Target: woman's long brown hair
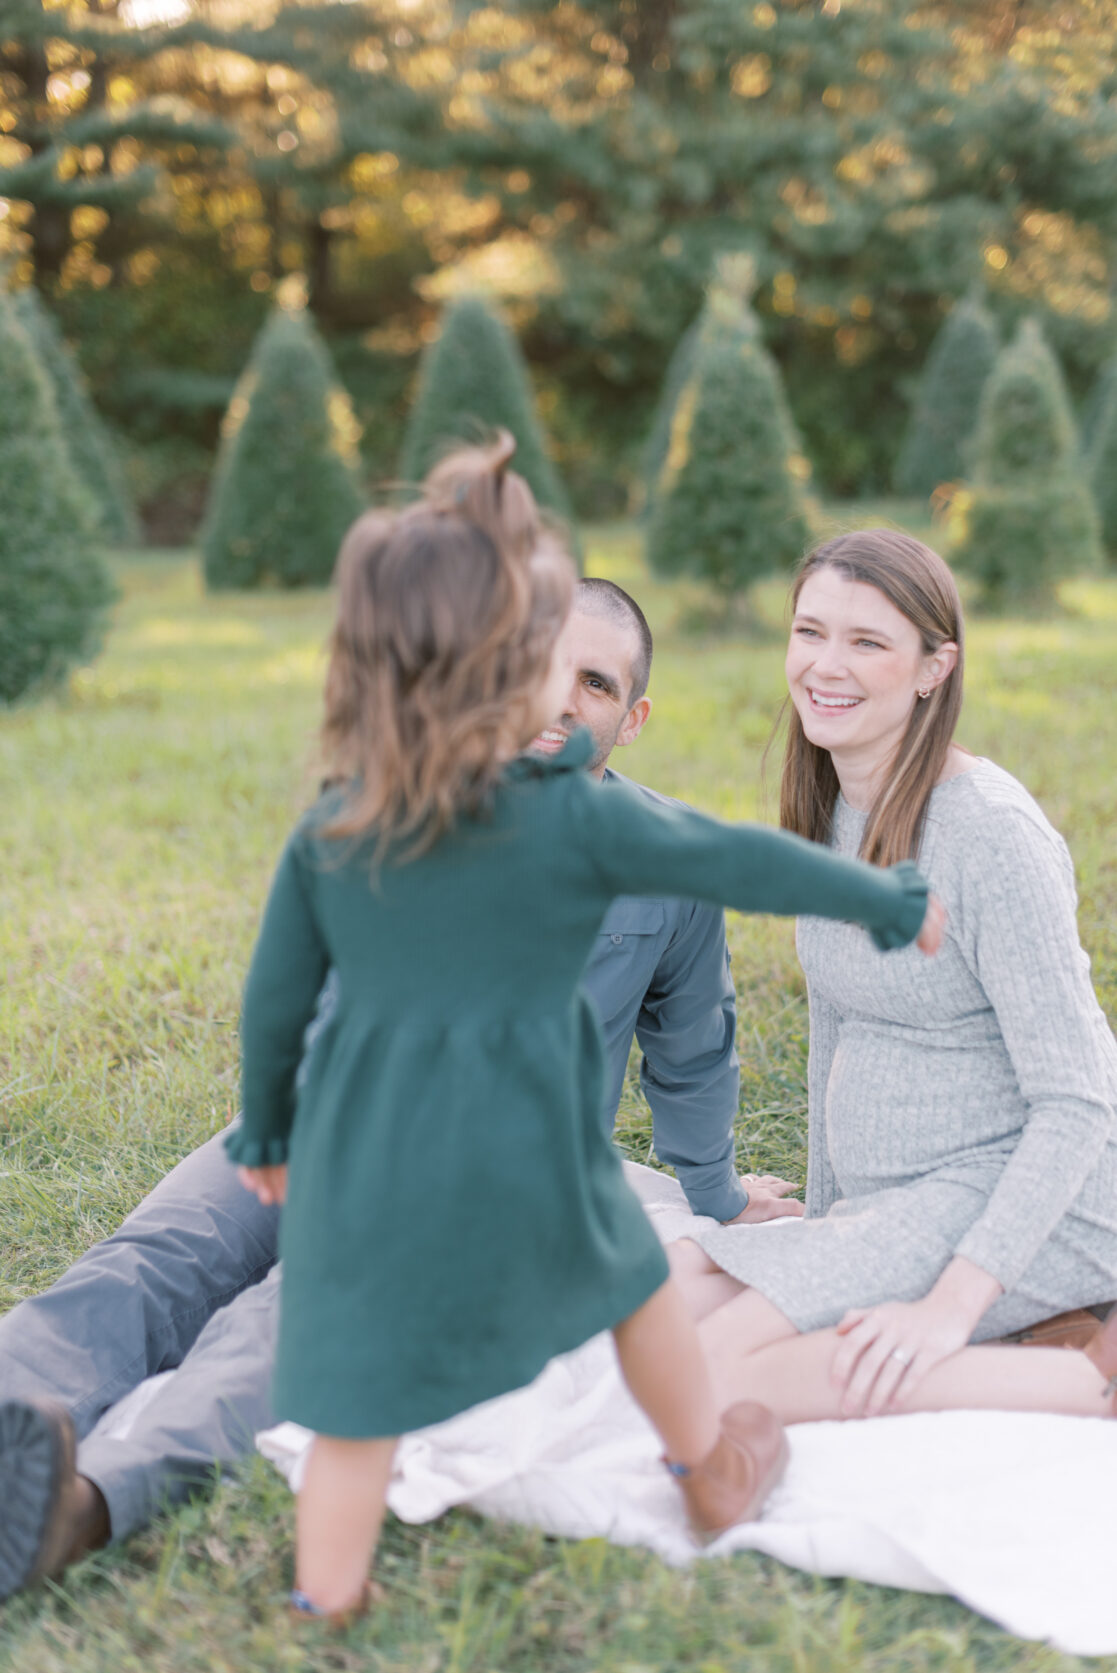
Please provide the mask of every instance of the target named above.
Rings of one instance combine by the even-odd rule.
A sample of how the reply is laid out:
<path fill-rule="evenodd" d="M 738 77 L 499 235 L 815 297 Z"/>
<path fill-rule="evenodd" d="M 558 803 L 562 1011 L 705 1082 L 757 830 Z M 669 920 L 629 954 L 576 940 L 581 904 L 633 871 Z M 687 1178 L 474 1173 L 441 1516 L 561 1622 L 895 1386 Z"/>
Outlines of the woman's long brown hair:
<path fill-rule="evenodd" d="M 372 511 L 357 519 L 342 543 L 335 573 L 339 596 L 336 624 L 332 634 L 321 739 L 328 772 L 349 786 L 341 808 L 319 834 L 354 841 L 374 836 L 374 866 L 391 847 L 399 859 L 421 854 L 463 814 L 482 809 L 507 761 L 523 746 L 533 703 L 573 597 L 574 569 L 558 538 L 545 528 L 530 489 L 508 466 L 516 444 L 503 430 L 490 445 L 459 448 L 432 470 L 417 502 L 398 512 Z"/>
<path fill-rule="evenodd" d="M 955 668 L 926 698 L 915 702 L 908 727 L 898 746 L 885 781 L 870 810 L 860 849 L 861 857 L 882 867 L 917 855 L 930 796 L 944 766 L 961 711 L 963 688 L 963 619 L 957 587 L 946 562 L 925 544 L 896 531 L 880 528 L 845 534 L 822 544 L 804 558 L 793 581 L 791 596 L 794 609 L 807 578 L 827 566 L 880 591 L 918 630 L 926 655 L 950 640 L 959 646 Z M 831 755 L 807 739 L 798 714 L 788 700 L 790 715 L 780 786 L 780 825 L 819 843 L 828 841 L 839 785 Z"/>

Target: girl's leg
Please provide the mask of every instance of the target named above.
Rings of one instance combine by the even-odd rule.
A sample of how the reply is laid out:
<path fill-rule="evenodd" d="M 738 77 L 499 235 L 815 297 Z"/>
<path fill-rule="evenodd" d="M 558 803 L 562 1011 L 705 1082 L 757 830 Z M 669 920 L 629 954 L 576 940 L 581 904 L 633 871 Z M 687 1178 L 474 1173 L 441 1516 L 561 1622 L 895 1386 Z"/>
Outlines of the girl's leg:
<path fill-rule="evenodd" d="M 736 1523 L 756 1516 L 787 1464 L 787 1444 L 782 1427 L 768 1409 L 753 1400 L 739 1402 L 720 1416 L 695 1324 L 678 1287 L 670 1278 L 636 1312 L 613 1329 L 620 1362 L 630 1390 L 660 1433 L 671 1473 L 677 1477 L 686 1502 L 692 1528 L 702 1537 L 715 1534 Z"/>
<path fill-rule="evenodd" d="M 361 1601 L 381 1525 L 396 1438 L 352 1440 L 316 1435 L 297 1502 L 296 1585 L 315 1605 L 333 1615 Z"/>
<path fill-rule="evenodd" d="M 891 1410 L 898 1413 L 960 1409 L 1027 1410 L 1104 1417 L 1111 1407 L 1104 1395 L 1105 1377 L 1083 1352 L 1062 1348 L 1020 1347 L 991 1344 L 967 1347 L 932 1369 L 908 1396 L 901 1386 Z M 721 1403 L 748 1397 L 768 1405 L 785 1424 L 842 1418 L 842 1390 L 831 1381 L 830 1370 L 839 1339 L 833 1329 L 773 1341 L 750 1350 L 734 1337 L 732 1316 L 736 1302 L 705 1321 L 699 1331 L 711 1368 L 716 1395 Z M 762 1299 L 750 1291 L 740 1300 Z"/>
<path fill-rule="evenodd" d="M 719 1413 L 696 1327 L 677 1285 L 670 1278 L 635 1312 L 613 1329 L 622 1371 L 630 1391 L 660 1433 L 668 1458 L 683 1465 L 695 1465 L 711 1451 L 719 1436 Z"/>

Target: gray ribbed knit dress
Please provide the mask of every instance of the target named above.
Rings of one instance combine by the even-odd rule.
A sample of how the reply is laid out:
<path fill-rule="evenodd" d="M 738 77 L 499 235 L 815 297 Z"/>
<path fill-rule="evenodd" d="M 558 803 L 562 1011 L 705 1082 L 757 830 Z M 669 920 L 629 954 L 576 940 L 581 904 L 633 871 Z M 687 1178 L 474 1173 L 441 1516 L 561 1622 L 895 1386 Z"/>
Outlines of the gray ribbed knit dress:
<path fill-rule="evenodd" d="M 929 960 L 914 947 L 883 956 L 853 927 L 812 917 L 798 920 L 798 950 L 809 983 L 810 1023 L 807 1218 L 770 1228 L 698 1226 L 692 1236 L 724 1270 L 762 1293 L 802 1331 L 834 1325 L 850 1306 L 922 1298 L 954 1254 L 967 1257 L 998 1279 L 1006 1291 L 982 1318 L 973 1340 L 997 1337 L 1065 1309 L 1117 1298 L 1117 1044 L 1097 1001 L 1077 932 L 1073 867 L 1065 844 L 1023 786 L 996 765 L 980 758 L 971 769 L 935 788 L 918 862 L 949 911 L 945 947 Z M 866 818 L 838 798 L 831 846 L 855 855 Z"/>

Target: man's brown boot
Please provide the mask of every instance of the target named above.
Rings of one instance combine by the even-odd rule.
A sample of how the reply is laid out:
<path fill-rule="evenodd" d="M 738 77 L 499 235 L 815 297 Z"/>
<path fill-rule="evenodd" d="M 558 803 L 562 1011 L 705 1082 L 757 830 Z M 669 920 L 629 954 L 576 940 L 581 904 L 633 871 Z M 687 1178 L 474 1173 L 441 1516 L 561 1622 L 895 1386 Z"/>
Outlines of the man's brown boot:
<path fill-rule="evenodd" d="M 757 1519 L 767 1496 L 786 1470 L 789 1453 L 784 1427 L 767 1407 L 755 1402 L 742 1400 L 722 1413 L 720 1437 L 705 1459 L 691 1467 L 664 1460 L 670 1473 L 676 1477 L 682 1490 L 692 1533 L 702 1543 L 708 1542 L 733 1525 Z"/>
<path fill-rule="evenodd" d="M 61 1404 L 45 1398 L 0 1401 L 0 1600 L 48 1576 L 58 1576 L 68 1564 L 107 1543 L 110 1533 L 108 1509 L 97 1487 L 75 1472 L 75 1436 L 71 1419 Z"/>

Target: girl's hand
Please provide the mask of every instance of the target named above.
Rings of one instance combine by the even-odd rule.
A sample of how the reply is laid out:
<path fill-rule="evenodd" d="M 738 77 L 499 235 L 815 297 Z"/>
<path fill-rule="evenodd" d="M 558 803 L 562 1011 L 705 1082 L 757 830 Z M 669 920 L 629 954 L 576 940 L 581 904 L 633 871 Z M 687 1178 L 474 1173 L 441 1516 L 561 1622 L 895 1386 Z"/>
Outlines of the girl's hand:
<path fill-rule="evenodd" d="M 285 1201 L 287 1180 L 287 1163 L 258 1167 L 239 1166 L 237 1170 L 239 1180 L 245 1187 L 256 1195 L 263 1205 L 281 1204 Z"/>
<path fill-rule="evenodd" d="M 841 1413 L 844 1418 L 874 1416 L 896 1410 L 897 1398 L 910 1396 L 932 1368 L 967 1344 L 973 1325 L 967 1309 L 958 1307 L 952 1298 L 932 1293 L 917 1303 L 887 1303 L 875 1307 L 848 1311 L 836 1328 L 840 1339 L 831 1366 L 831 1381 L 842 1390 Z"/>
<path fill-rule="evenodd" d="M 934 956 L 941 948 L 947 916 L 943 902 L 933 893 L 929 893 L 926 914 L 916 944 L 926 956 Z"/>
<path fill-rule="evenodd" d="M 788 1194 L 798 1189 L 794 1183 L 775 1176 L 742 1175 L 741 1182 L 747 1191 L 749 1200 L 744 1210 L 724 1224 L 752 1224 L 765 1222 L 776 1218 L 802 1216 L 805 1212 L 803 1203 L 794 1199 L 788 1200 Z"/>

